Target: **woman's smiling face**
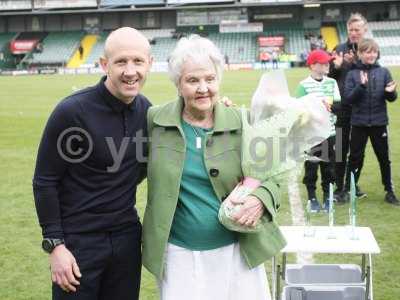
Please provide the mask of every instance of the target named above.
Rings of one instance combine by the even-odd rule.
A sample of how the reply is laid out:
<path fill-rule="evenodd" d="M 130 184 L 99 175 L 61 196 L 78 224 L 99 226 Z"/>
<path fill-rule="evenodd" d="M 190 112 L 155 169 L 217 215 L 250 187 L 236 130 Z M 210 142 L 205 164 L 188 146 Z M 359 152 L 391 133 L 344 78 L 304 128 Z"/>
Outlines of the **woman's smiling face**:
<path fill-rule="evenodd" d="M 200 64 L 188 59 L 183 66 L 178 88 L 180 96 L 182 96 L 184 100 L 185 108 L 189 111 L 200 113 L 212 110 L 218 98 L 219 86 L 219 82 L 216 70 L 211 60 L 205 61 Z"/>

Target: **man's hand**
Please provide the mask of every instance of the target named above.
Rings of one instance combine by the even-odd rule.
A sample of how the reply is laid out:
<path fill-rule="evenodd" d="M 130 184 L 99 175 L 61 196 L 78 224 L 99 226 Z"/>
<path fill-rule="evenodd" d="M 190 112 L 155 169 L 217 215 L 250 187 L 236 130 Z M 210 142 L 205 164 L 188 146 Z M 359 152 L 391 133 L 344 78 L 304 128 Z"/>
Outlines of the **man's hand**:
<path fill-rule="evenodd" d="M 338 54 L 335 50 L 333 53 L 334 60 L 333 58 L 334 67 L 337 69 L 338 69 L 342 66 L 344 58 L 343 56 L 343 52 L 341 52 Z"/>
<path fill-rule="evenodd" d="M 61 287 L 64 291 L 69 292 L 76 292 L 76 286 L 80 284 L 77 278 L 81 278 L 82 276 L 74 256 L 72 254 L 64 245 L 59 245 L 52 251 L 49 257 L 51 271 L 51 275 L 52 281 Z"/>
<path fill-rule="evenodd" d="M 350 52 L 344 54 L 343 59 L 344 57 L 344 61 L 346 61 L 348 63 L 352 63 L 354 62 L 356 58 L 354 53 L 351 49 Z"/>
<path fill-rule="evenodd" d="M 233 214 L 233 217 L 236 222 L 241 225 L 250 226 L 254 227 L 262 216 L 264 212 L 264 206 L 262 202 L 258 198 L 254 196 L 248 196 L 241 200 L 237 200 L 233 199 L 229 200 L 235 205 L 239 204 L 243 204 L 239 211 Z"/>
<path fill-rule="evenodd" d="M 385 90 L 386 92 L 391 93 L 395 91 L 396 89 L 396 85 L 398 85 L 394 82 L 396 81 L 392 81 L 390 82 L 386 85 Z"/>
<path fill-rule="evenodd" d="M 367 85 L 368 81 L 368 73 L 364 71 L 360 71 L 360 80 L 362 85 Z"/>

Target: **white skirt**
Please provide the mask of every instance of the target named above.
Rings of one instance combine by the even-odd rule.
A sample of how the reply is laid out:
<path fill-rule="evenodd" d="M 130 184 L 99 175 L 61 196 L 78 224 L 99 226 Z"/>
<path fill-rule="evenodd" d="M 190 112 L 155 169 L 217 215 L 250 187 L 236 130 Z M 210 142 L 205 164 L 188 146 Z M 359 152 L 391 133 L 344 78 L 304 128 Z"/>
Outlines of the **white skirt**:
<path fill-rule="evenodd" d="M 167 249 L 165 255 L 165 263 L 163 279 L 159 282 L 160 296 L 161 300 L 238 300 L 248 299 L 255 300 L 271 300 L 264 264 L 250 270 L 241 255 L 238 243 L 211 250 L 203 251 L 193 251 L 168 243 Z"/>

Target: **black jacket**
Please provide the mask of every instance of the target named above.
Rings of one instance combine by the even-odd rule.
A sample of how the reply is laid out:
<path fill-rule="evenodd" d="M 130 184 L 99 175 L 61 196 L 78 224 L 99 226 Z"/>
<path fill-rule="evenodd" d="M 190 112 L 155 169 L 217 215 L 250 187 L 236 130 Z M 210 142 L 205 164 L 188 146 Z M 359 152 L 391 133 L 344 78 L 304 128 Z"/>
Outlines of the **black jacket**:
<path fill-rule="evenodd" d="M 332 108 L 334 112 L 337 116 L 336 126 L 342 126 L 350 124 L 351 110 L 351 106 L 347 105 L 343 102 L 344 94 L 344 89 L 346 77 L 349 71 L 355 68 L 356 63 L 348 63 L 344 61 L 343 62 L 342 66 L 338 69 L 335 68 L 333 61 L 330 65 L 330 69 L 328 77 L 334 78 L 337 82 L 342 99 L 341 103 L 336 103 Z M 357 55 L 357 44 L 350 43 L 348 40 L 347 42 L 337 45 L 334 51 L 339 54 L 342 52 L 344 54 L 352 52 Z"/>
<path fill-rule="evenodd" d="M 351 125 L 360 126 L 383 126 L 388 124 L 388 117 L 386 104 L 386 100 L 391 102 L 396 100 L 397 96 L 397 92 L 395 91 L 391 93 L 385 92 L 385 88 L 388 83 L 392 81 L 392 77 L 388 69 L 382 67 L 378 64 L 366 65 L 358 61 L 355 68 L 349 72 L 346 78 L 344 96 L 344 103 L 352 106 Z M 365 71 L 368 75 L 368 81 L 366 85 L 361 85 L 360 75 L 360 71 Z"/>
<path fill-rule="evenodd" d="M 33 191 L 37 211 L 44 238 L 62 238 L 64 233 L 107 232 L 122 230 L 137 223 L 139 219 L 135 207 L 137 186 L 146 174 L 146 149 L 145 138 L 147 134 L 147 111 L 151 104 L 141 93 L 128 106 L 111 94 L 104 84 L 104 77 L 96 86 L 87 88 L 68 97 L 58 104 L 51 115 L 45 128 L 39 148 L 33 182 Z"/>

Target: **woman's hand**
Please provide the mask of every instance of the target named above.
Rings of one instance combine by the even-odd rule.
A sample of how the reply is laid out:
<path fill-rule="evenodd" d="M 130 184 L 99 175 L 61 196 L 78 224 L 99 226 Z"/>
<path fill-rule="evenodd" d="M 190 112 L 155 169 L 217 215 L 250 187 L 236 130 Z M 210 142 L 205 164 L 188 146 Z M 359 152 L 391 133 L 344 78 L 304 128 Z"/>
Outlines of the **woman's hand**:
<path fill-rule="evenodd" d="M 254 227 L 262 216 L 264 212 L 264 206 L 262 202 L 256 197 L 250 195 L 241 200 L 230 199 L 231 203 L 235 205 L 242 205 L 238 211 L 233 214 L 233 217 L 236 222 L 241 225 Z"/>
<path fill-rule="evenodd" d="M 227 107 L 231 107 L 231 106 L 235 107 L 237 106 L 232 100 L 225 96 L 224 96 L 220 99 L 220 103 L 221 102 Z"/>

